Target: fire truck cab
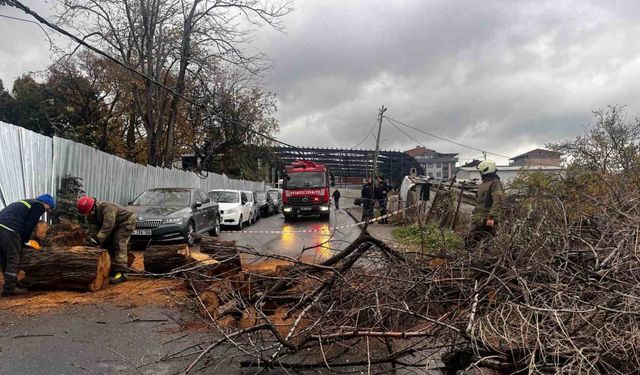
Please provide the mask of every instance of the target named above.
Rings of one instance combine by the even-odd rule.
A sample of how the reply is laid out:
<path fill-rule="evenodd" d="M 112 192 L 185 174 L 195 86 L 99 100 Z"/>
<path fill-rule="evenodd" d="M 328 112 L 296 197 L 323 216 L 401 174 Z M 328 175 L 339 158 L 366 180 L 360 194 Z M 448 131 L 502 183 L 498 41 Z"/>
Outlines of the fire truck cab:
<path fill-rule="evenodd" d="M 329 191 L 330 187 L 334 185 L 332 176 L 324 165 L 315 163 L 310 161 L 297 161 L 285 167 L 283 182 L 283 211 L 286 222 L 302 216 L 319 216 L 324 220 L 329 220 L 330 216 L 330 195 Z"/>

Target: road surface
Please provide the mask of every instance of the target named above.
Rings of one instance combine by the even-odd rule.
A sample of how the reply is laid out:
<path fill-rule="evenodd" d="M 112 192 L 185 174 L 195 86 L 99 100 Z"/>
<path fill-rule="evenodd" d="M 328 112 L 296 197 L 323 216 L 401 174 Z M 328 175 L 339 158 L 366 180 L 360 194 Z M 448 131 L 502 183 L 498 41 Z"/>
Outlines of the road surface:
<path fill-rule="evenodd" d="M 181 331 L 187 319 L 196 319 L 187 312 L 160 306 L 143 306 L 131 308 L 106 302 L 87 305 L 69 304 L 29 316 L 0 308 L 0 374 L 176 374 L 192 360 L 194 356 L 169 360 L 161 360 L 186 348 L 185 354 L 198 349 L 189 348 L 203 342 L 212 342 L 211 332 Z M 355 224 L 349 215 L 342 210 L 335 212 L 332 207 L 330 222 L 315 218 L 285 224 L 282 214 L 262 219 L 256 224 L 246 228 L 241 232 L 224 231 L 221 235 L 222 240 L 236 240 L 239 245 L 250 247 L 265 253 L 273 253 L 315 262 L 325 259 L 346 246 L 360 233 L 356 226 L 336 230 L 331 228 Z M 221 364 L 214 373 L 237 374 L 250 373 L 245 369 L 240 369 L 232 364 Z M 262 233 L 274 230 L 278 233 Z M 260 260 L 248 259 L 253 263 Z M 298 231 L 312 231 L 303 234 Z"/>
<path fill-rule="evenodd" d="M 250 247 L 265 253 L 271 253 L 300 259 L 307 262 L 319 262 L 333 255 L 344 248 L 358 236 L 360 232 L 353 219 L 343 210 L 335 210 L 331 207 L 330 222 L 319 218 L 304 218 L 297 221 L 285 223 L 282 213 L 273 216 L 260 219 L 256 224 L 245 228 L 240 232 L 235 231 L 231 228 L 223 228 L 221 240 L 236 240 L 238 245 Z M 349 226 L 345 228 L 334 229 L 334 227 Z M 273 231 L 278 231 L 281 233 L 268 233 Z"/>

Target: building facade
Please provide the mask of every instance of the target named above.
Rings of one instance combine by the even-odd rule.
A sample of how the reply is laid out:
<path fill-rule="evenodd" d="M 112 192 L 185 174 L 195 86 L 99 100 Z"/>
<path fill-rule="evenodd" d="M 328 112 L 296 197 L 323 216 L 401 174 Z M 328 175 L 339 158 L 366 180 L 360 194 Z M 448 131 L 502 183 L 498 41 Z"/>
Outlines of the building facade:
<path fill-rule="evenodd" d="M 420 146 L 414 148 L 404 152 L 413 157 L 422 166 L 426 176 L 432 177 L 437 179 L 444 178 L 452 178 L 455 173 L 456 167 L 456 163 L 458 162 L 457 153 L 442 153 Z"/>
<path fill-rule="evenodd" d="M 561 154 L 558 152 L 551 151 L 538 148 L 517 156 L 510 159 L 510 166 L 532 166 L 536 165 L 541 166 L 554 166 L 558 167 L 561 166 Z"/>

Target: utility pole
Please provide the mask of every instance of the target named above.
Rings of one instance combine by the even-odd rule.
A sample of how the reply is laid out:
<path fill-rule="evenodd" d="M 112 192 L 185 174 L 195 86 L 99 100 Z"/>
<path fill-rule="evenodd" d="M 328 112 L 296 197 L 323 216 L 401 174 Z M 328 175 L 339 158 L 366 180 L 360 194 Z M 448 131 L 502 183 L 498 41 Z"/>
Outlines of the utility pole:
<path fill-rule="evenodd" d="M 375 193 L 374 195 L 376 181 L 378 174 L 378 169 L 377 165 L 379 153 L 382 122 L 385 111 L 388 109 L 383 105 L 379 111 L 379 125 L 376 140 L 376 145 L 373 162 L 371 192 L 367 206 L 362 208 L 366 211 L 363 212 L 363 217 L 368 220 L 373 218 L 373 214 L 375 203 Z M 368 221 L 364 223 L 363 232 L 367 229 L 369 223 Z"/>
<path fill-rule="evenodd" d="M 380 108 L 379 113 L 379 125 L 376 140 L 376 145 L 373 163 L 373 174 L 372 172 L 373 183 L 375 183 L 375 179 L 377 178 L 378 174 L 378 168 L 377 164 L 379 153 L 380 140 L 382 123 L 383 117 L 387 109 L 384 105 Z"/>

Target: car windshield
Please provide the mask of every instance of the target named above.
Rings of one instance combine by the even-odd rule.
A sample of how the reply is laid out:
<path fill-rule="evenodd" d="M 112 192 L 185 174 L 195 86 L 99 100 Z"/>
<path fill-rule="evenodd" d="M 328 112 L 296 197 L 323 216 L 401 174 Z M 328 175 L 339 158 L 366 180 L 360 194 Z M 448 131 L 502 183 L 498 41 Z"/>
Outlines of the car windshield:
<path fill-rule="evenodd" d="M 239 194 L 236 192 L 214 191 L 210 192 L 209 191 L 209 195 L 213 201 L 220 203 L 238 203 L 239 201 Z"/>
<path fill-rule="evenodd" d="M 296 173 L 289 173 L 289 179 L 285 183 L 287 188 L 295 188 L 318 187 L 325 187 L 325 172 L 298 172 Z"/>
<path fill-rule="evenodd" d="M 269 192 L 270 197 L 275 200 L 279 199 L 278 198 L 278 192 Z"/>
<path fill-rule="evenodd" d="M 262 201 L 266 200 L 266 193 L 260 192 L 258 193 L 256 193 L 256 198 L 258 201 Z"/>
<path fill-rule="evenodd" d="M 135 206 L 190 206 L 191 191 L 183 189 L 178 190 L 168 189 L 152 189 L 144 192 L 131 204 Z"/>

